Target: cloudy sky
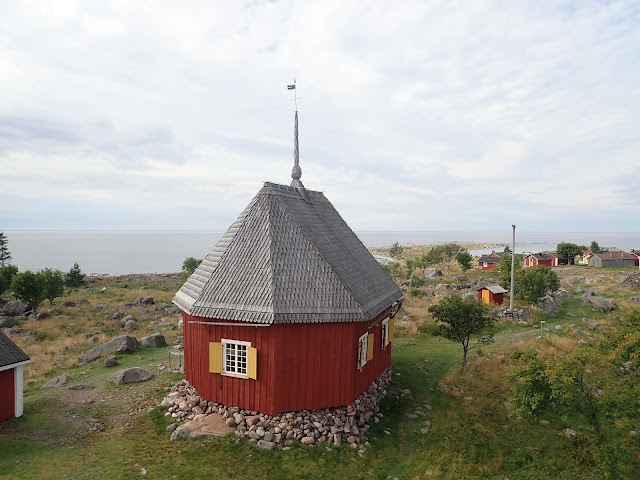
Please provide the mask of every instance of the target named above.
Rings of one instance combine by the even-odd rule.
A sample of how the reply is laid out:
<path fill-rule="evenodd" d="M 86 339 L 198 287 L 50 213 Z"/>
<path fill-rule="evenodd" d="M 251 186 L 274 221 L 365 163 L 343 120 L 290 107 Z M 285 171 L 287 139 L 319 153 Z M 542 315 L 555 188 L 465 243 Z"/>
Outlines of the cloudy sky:
<path fill-rule="evenodd" d="M 222 230 L 229 226 L 266 180 L 289 184 L 292 162 L 294 105 L 286 85 L 297 79 L 302 179 L 307 188 L 323 191 L 354 230 L 509 230 L 512 222 L 529 231 L 640 231 L 640 4 L 636 0 L 526 1 L 453 0 L 381 1 L 139 1 L 80 2 L 35 0 L 3 2 L 0 8 L 0 230 L 113 229 Z"/>

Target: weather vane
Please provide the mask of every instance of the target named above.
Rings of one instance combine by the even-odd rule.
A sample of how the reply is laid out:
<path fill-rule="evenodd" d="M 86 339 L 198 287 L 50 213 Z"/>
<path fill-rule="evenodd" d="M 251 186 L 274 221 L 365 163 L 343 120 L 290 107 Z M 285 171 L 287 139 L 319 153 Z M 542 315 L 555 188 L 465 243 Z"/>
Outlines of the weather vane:
<path fill-rule="evenodd" d="M 297 112 L 297 100 L 300 99 L 302 98 L 297 96 L 296 82 L 295 78 L 293 84 L 291 84 L 287 85 L 287 89 L 290 90 L 294 90 L 294 98 L 290 100 L 293 101 L 295 102 L 295 108 Z"/>

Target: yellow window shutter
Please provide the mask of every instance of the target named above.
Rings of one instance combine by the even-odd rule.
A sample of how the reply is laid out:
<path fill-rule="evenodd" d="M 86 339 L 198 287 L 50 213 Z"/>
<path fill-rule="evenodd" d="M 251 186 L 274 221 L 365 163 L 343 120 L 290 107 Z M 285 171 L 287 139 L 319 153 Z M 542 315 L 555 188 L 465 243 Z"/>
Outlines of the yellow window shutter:
<path fill-rule="evenodd" d="M 209 345 L 209 373 L 222 373 L 222 363 L 223 359 L 222 350 L 222 343 L 210 342 Z"/>
<path fill-rule="evenodd" d="M 374 334 L 372 333 L 368 334 L 367 351 L 367 361 L 369 361 L 373 359 L 374 353 Z"/>
<path fill-rule="evenodd" d="M 391 318 L 389 321 L 389 342 L 392 342 L 394 338 L 395 330 L 395 318 Z"/>
<path fill-rule="evenodd" d="M 257 349 L 253 347 L 247 347 L 247 376 L 251 379 L 257 379 Z"/>

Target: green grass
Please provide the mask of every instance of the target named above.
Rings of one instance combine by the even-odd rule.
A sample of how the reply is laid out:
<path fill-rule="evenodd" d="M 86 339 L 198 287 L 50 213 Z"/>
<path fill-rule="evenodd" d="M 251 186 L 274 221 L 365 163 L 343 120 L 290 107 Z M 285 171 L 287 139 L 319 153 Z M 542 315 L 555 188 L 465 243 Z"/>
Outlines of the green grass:
<path fill-rule="evenodd" d="M 233 436 L 170 442 L 166 428 L 172 420 L 156 407 L 171 386 L 182 377 L 157 367 L 168 362 L 168 348 L 143 349 L 131 354 L 117 354 L 119 366 L 106 370 L 100 361 L 77 365 L 55 364 L 46 379 L 64 373 L 70 376 L 69 384 L 84 383 L 95 389 L 77 392 L 64 389 L 41 389 L 41 380 L 26 387 L 24 417 L 0 423 L 0 479 L 127 479 L 141 477 L 141 468 L 148 470 L 148 479 L 255 479 L 432 479 L 596 479 L 592 460 L 580 452 L 581 448 L 562 434 L 566 427 L 588 432 L 580 416 L 547 414 L 548 426 L 534 420 L 523 421 L 510 418 L 506 406 L 508 386 L 503 377 L 509 362 L 508 352 L 523 341 L 549 343 L 549 337 L 567 337 L 570 323 L 595 336 L 600 333 L 588 330 L 582 318 L 606 323 L 612 316 L 589 309 L 577 298 L 567 298 L 555 318 L 540 315 L 534 319 L 546 321 L 546 340 L 538 340 L 539 324 L 524 326 L 500 322 L 494 343 L 471 350 L 470 371 L 465 377 L 458 374 L 462 357 L 461 345 L 428 334 L 428 328 L 415 335 L 400 329 L 393 345 L 393 383 L 381 405 L 382 419 L 371 424 L 368 435 L 370 445 L 362 457 L 348 445 L 338 448 L 294 446 L 289 452 L 267 452 Z M 71 292 L 70 300 L 89 299 L 79 313 L 69 310 L 72 318 L 60 321 L 60 329 L 47 329 L 45 342 L 53 342 L 97 329 L 111 337 L 121 333 L 117 322 L 109 319 L 122 303 L 151 294 L 157 303 L 168 303 L 176 286 L 161 284 L 148 284 L 149 290 L 140 289 L 144 282 L 132 279 L 108 286 L 106 293 L 99 293 L 100 286 Z M 108 379 L 115 371 L 132 366 L 147 368 L 156 375 L 151 381 L 118 387 Z M 640 478 L 640 467 L 635 455 L 640 447 L 631 439 L 625 439 L 629 478 Z M 105 432 L 92 432 L 88 427 L 90 418 L 95 418 L 107 425 Z M 74 357 L 91 347 L 82 343 L 73 345 L 68 354 Z M 440 383 L 461 389 L 460 395 L 440 391 Z M 428 434 L 420 431 L 426 419 L 433 423 Z M 92 305 L 104 303 L 108 306 L 104 311 L 93 311 Z M 173 328 L 164 333 L 174 339 L 180 332 Z M 585 280 L 580 283 L 598 288 L 602 284 Z M 422 411 L 418 419 L 409 419 L 406 414 Z M 613 288 L 611 296 L 631 295 Z M 68 309 L 56 307 L 63 314 Z"/>

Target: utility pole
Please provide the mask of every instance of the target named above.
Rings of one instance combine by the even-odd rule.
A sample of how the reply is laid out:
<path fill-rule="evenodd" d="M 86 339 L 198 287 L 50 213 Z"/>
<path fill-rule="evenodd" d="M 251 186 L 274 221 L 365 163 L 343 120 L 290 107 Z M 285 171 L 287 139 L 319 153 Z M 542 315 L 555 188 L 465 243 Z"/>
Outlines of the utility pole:
<path fill-rule="evenodd" d="M 514 276 L 515 254 L 515 231 L 516 227 L 515 223 L 512 227 L 513 231 L 513 235 L 511 255 L 512 256 L 511 263 L 511 273 L 510 294 L 510 311 L 513 312 L 514 292 Z"/>

